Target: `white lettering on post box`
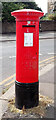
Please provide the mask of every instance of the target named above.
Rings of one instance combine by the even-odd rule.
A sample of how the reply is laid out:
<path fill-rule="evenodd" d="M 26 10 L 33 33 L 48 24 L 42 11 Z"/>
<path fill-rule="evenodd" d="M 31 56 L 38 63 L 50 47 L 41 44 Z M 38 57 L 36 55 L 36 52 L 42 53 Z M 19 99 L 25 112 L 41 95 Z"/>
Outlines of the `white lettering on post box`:
<path fill-rule="evenodd" d="M 24 33 L 24 46 L 33 46 L 33 33 Z"/>

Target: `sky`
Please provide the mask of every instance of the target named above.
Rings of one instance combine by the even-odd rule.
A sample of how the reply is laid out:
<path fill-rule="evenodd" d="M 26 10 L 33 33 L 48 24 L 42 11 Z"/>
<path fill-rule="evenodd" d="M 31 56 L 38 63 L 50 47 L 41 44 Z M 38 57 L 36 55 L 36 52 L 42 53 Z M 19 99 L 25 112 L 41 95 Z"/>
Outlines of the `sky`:
<path fill-rule="evenodd" d="M 49 0 L 33 0 L 38 4 L 38 8 L 39 7 L 43 10 L 44 14 L 47 13 L 47 1 Z"/>

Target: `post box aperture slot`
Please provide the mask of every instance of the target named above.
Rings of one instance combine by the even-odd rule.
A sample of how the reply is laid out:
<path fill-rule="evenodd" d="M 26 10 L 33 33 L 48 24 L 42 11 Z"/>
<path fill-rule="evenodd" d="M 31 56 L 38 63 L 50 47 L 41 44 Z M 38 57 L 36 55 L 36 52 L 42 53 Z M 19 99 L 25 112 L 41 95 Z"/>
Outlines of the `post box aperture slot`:
<path fill-rule="evenodd" d="M 35 25 L 22 25 L 22 27 L 31 27 L 35 28 Z"/>

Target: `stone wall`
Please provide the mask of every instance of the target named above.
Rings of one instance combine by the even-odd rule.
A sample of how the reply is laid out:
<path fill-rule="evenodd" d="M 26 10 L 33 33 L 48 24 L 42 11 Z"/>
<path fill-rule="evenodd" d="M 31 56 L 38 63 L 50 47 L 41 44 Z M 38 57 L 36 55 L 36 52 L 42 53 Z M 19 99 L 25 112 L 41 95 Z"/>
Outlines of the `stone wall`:
<path fill-rule="evenodd" d="M 16 31 L 16 23 L 12 22 L 13 23 L 8 22 L 6 23 L 2 23 L 2 33 L 5 33 L 3 34 L 8 33 L 15 33 Z"/>
<path fill-rule="evenodd" d="M 56 32 L 56 22 L 52 21 L 40 21 L 40 31 L 54 31 L 55 30 Z M 3 34 L 8 33 L 15 33 L 16 31 L 16 23 L 12 22 L 13 23 L 2 23 L 2 33 L 5 33 Z M 1 30 L 0 32 L 1 34 Z M 1 24 L 1 23 L 0 22 L 0 24 Z"/>
<path fill-rule="evenodd" d="M 40 21 L 40 31 L 56 31 L 56 21 Z"/>

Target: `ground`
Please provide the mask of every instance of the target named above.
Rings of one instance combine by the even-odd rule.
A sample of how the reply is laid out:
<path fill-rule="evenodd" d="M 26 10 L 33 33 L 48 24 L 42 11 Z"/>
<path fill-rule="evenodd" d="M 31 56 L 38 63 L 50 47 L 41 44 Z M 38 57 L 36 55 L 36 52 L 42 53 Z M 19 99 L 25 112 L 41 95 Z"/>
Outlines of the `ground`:
<path fill-rule="evenodd" d="M 16 108 L 15 105 L 15 98 L 9 100 L 8 103 L 8 109 L 5 113 L 2 118 L 2 120 L 5 119 L 7 120 L 8 118 L 12 119 L 12 118 L 16 119 L 20 118 L 18 119 L 23 118 L 54 118 L 54 101 L 51 99 L 45 96 L 41 95 L 39 95 L 39 105 L 35 107 L 29 109 L 25 109 L 24 105 L 22 109 L 22 110 Z"/>

